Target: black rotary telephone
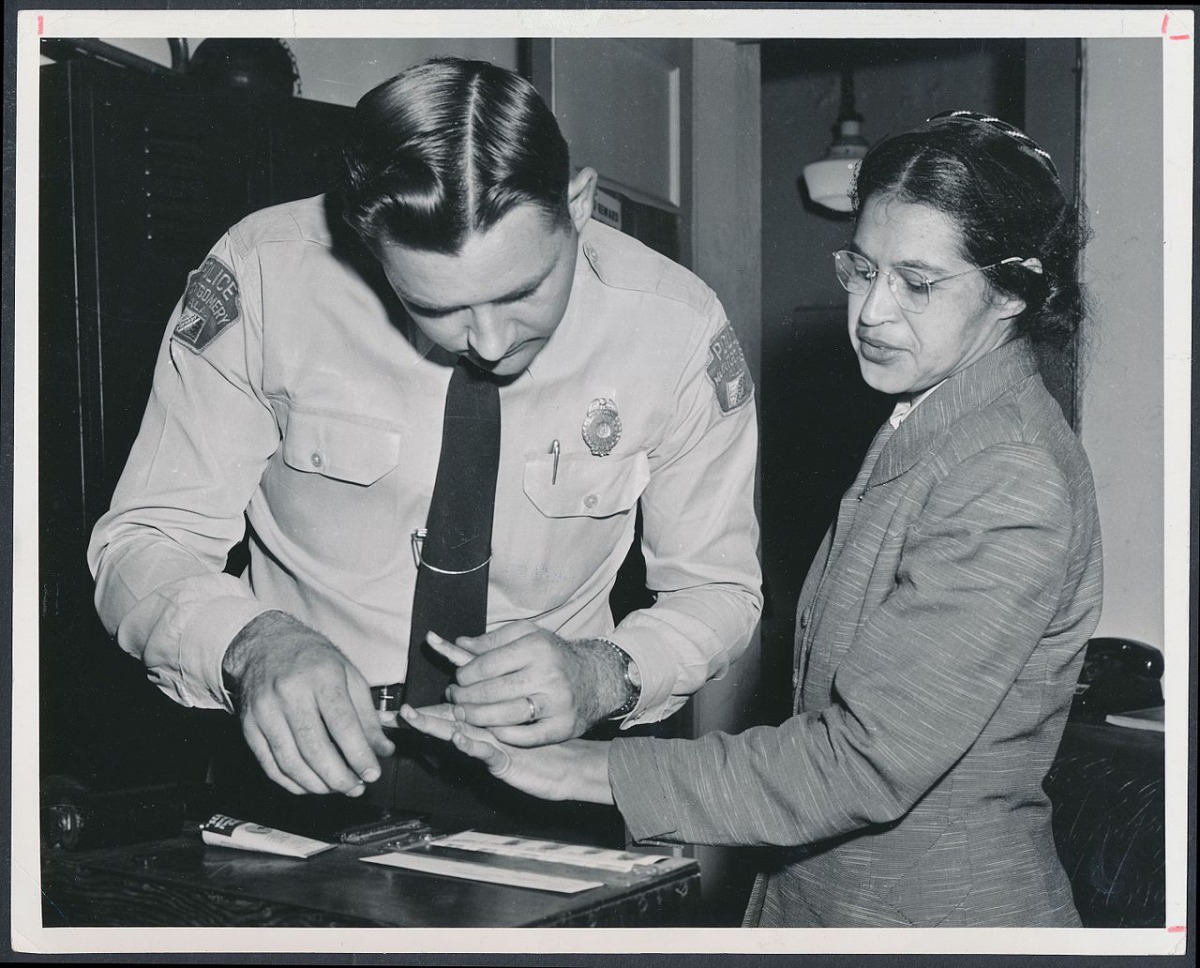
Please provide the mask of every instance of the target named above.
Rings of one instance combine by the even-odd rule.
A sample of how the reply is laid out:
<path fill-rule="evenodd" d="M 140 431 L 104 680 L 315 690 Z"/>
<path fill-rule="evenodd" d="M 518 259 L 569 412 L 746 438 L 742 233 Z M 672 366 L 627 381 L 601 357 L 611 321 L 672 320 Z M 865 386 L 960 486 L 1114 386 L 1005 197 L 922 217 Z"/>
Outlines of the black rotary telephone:
<path fill-rule="evenodd" d="M 1099 637 L 1090 640 L 1070 713 L 1071 719 L 1089 722 L 1104 722 L 1107 715 L 1163 705 L 1161 681 L 1164 666 L 1161 652 L 1156 648 L 1134 640 L 1114 637 Z"/>

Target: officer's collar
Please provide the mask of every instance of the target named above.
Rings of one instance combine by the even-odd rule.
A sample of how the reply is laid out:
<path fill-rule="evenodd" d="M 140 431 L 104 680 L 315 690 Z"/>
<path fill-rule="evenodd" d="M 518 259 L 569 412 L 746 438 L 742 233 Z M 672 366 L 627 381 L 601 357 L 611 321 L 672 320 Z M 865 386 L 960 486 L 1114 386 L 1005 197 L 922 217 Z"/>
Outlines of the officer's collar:
<path fill-rule="evenodd" d="M 590 285 L 600 280 L 591 261 L 595 256 L 594 248 L 589 241 L 590 220 L 577 235 L 577 252 L 570 296 L 562 318 L 548 342 L 530 364 L 525 372 L 534 380 L 549 367 L 553 370 L 557 353 L 571 352 L 566 345 L 571 339 L 582 310 L 578 308 L 583 304 L 581 293 Z M 587 252 L 590 247 L 593 253 Z"/>

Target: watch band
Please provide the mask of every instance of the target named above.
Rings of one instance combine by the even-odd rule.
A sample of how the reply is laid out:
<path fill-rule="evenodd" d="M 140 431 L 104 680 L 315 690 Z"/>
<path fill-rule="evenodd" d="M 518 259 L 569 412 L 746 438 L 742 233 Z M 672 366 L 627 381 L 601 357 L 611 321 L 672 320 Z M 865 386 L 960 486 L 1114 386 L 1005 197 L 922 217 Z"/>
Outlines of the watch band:
<path fill-rule="evenodd" d="M 631 713 L 636 707 L 641 697 L 641 686 L 634 682 L 630 674 L 630 667 L 633 660 L 627 652 L 611 641 L 606 639 L 596 639 L 614 651 L 621 663 L 623 679 L 628 695 L 624 702 L 614 710 L 608 714 L 607 719 L 612 720 L 622 719 Z"/>

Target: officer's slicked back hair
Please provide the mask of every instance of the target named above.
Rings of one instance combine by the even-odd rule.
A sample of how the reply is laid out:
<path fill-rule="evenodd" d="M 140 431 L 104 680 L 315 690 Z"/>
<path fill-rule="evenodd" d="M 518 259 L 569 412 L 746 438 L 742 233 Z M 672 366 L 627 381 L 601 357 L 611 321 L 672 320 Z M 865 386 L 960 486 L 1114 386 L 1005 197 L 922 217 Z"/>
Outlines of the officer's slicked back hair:
<path fill-rule="evenodd" d="M 553 226 L 569 225 L 568 192 L 570 169 L 568 149 L 555 119 L 531 84 L 520 76 L 486 62 L 439 57 L 419 64 L 371 90 L 359 100 L 344 149 L 345 175 L 340 194 L 345 221 L 367 242 L 392 242 L 419 249 L 456 254 L 470 233 L 487 230 L 517 205 L 530 202 L 542 208 Z"/>

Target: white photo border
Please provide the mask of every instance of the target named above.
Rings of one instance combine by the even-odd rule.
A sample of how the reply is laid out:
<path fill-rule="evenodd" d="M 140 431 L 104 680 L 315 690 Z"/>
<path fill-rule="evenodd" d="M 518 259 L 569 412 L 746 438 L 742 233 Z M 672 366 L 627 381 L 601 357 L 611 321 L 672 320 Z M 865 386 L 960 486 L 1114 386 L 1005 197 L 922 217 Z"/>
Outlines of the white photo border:
<path fill-rule="evenodd" d="M 1164 176 L 1165 296 L 1164 408 L 1166 641 L 1180 643 L 1171 661 L 1188 660 L 1192 551 L 1190 522 L 1192 317 L 1194 11 L 1187 9 L 933 9 L 916 7 L 755 9 L 708 6 L 618 9 L 429 9 L 113 10 L 21 9 L 17 15 L 15 280 L 37 280 L 39 37 L 170 37 L 261 36 L 290 38 L 383 37 L 590 37 L 839 38 L 1160 37 L 1163 45 Z M 427 953 L 510 952 L 566 953 L 669 952 L 916 954 L 964 953 L 1145 955 L 1182 953 L 1188 936 L 1188 810 L 1193 710 L 1189 709 L 1190 668 L 1164 681 L 1167 707 L 1167 925 L 1164 929 L 858 930 L 753 929 L 504 929 L 100 929 L 42 928 L 37 797 L 38 662 L 36 649 L 13 647 L 13 747 L 12 771 L 12 948 L 28 953 L 237 952 Z M 17 284 L 13 306 L 14 444 L 12 642 L 38 641 L 37 501 L 38 286 Z"/>

